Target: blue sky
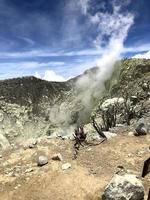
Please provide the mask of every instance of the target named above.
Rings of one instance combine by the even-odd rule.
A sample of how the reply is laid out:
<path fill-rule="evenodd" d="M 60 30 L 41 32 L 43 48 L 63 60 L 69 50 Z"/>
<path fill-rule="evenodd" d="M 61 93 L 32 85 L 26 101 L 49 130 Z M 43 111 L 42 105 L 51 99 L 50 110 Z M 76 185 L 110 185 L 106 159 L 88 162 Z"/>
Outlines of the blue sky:
<path fill-rule="evenodd" d="M 150 1 L 148 0 L 90 0 L 9 0 L 0 0 L 0 79 L 22 76 L 35 75 L 38 77 L 42 77 L 48 80 L 56 80 L 61 81 L 81 73 L 86 69 L 95 65 L 95 61 L 100 58 L 103 53 L 109 46 L 111 38 L 120 37 L 120 34 L 124 34 L 124 38 L 122 39 L 123 47 L 120 53 L 120 57 L 150 57 L 150 35 Z M 114 15 L 114 8 L 127 20 L 122 22 L 116 17 L 117 29 L 127 26 L 128 32 L 118 33 L 111 23 L 111 19 L 116 16 L 121 16 L 119 15 Z M 131 21 L 127 24 L 128 19 Z M 119 12 L 117 9 L 119 6 Z"/>

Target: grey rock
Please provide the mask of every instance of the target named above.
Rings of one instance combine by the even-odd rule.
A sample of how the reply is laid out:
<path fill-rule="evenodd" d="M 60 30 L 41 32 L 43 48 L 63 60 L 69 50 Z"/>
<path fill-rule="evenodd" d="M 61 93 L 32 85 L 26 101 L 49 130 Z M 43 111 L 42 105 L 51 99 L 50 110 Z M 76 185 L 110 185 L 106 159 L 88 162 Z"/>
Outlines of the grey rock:
<path fill-rule="evenodd" d="M 63 159 L 62 160 L 62 156 L 59 152 L 58 154 L 54 154 L 52 157 L 52 160 L 62 161 Z"/>
<path fill-rule="evenodd" d="M 48 158 L 45 156 L 42 155 L 38 157 L 37 161 L 37 165 L 40 166 L 46 165 L 48 162 Z"/>
<path fill-rule="evenodd" d="M 144 188 L 140 180 L 136 178 L 136 176 L 132 174 L 127 174 L 121 175 L 115 174 L 115 175 L 109 184 L 106 188 L 102 196 L 102 200 L 144 200 Z"/>
<path fill-rule="evenodd" d="M 136 125 L 136 129 L 135 127 L 136 133 L 135 134 L 136 136 L 145 135 L 148 133 L 148 125 L 145 119 L 144 118 L 140 118 L 142 119 L 139 119 Z"/>

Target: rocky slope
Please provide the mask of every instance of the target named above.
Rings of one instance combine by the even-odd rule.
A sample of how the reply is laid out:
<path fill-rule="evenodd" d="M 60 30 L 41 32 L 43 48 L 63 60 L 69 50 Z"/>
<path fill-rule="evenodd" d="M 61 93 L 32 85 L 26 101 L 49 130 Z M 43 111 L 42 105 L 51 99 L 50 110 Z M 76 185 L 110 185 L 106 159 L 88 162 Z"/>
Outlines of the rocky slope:
<path fill-rule="evenodd" d="M 97 67 L 88 70 L 82 75 L 65 82 L 60 83 L 54 82 L 49 82 L 33 77 L 26 77 L 1 81 L 0 82 L 0 147 L 10 146 L 8 145 L 11 143 L 17 142 L 30 138 L 53 133 L 56 128 L 60 127 L 59 132 L 57 128 L 57 133 L 62 134 L 66 134 L 67 131 L 72 134 L 73 129 L 68 129 L 68 126 L 76 124 L 79 119 L 82 123 L 86 123 L 90 121 L 90 114 L 97 105 L 105 99 L 117 96 L 122 96 L 126 87 L 129 93 L 135 96 L 140 96 L 140 100 L 145 99 L 142 87 L 147 87 L 146 92 L 149 96 L 150 70 L 150 60 L 138 59 L 127 59 L 120 62 L 117 62 L 114 68 L 114 71 L 110 79 L 105 82 L 105 89 L 101 90 L 101 84 L 97 90 L 97 96 L 94 98 L 94 91 L 90 95 L 90 110 L 88 105 L 84 105 L 78 97 L 82 96 L 83 90 L 77 87 L 78 80 L 85 76 L 91 79 L 91 85 L 93 84 L 95 75 L 98 71 Z M 149 99 L 146 100 L 148 111 L 149 109 Z M 88 96 L 83 96 L 85 100 L 89 98 Z"/>
<path fill-rule="evenodd" d="M 8 80 L 0 81 L 0 136 L 3 137 L 3 141 L 0 142 L 1 146 L 3 146 L 7 143 L 12 142 L 16 139 L 22 138 L 37 137 L 41 135 L 47 131 L 51 121 L 50 121 L 49 117 L 54 118 L 57 116 L 50 116 L 54 115 L 51 109 L 54 105 L 59 105 L 67 96 L 69 91 L 71 91 L 72 87 L 71 83 L 66 82 L 66 83 L 49 82 L 33 77 L 25 77 L 21 78 L 13 79 Z"/>

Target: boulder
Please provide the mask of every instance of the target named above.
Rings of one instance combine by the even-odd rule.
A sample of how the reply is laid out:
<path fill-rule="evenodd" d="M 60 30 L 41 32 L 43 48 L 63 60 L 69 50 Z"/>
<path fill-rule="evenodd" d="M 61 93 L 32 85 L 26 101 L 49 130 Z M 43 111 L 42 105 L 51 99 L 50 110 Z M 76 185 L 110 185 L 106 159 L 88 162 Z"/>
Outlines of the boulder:
<path fill-rule="evenodd" d="M 136 176 L 132 174 L 125 174 L 121 175 L 115 174 L 115 175 L 109 184 L 106 188 L 102 196 L 102 200 L 144 200 L 144 188 L 140 180 L 136 178 Z"/>
<path fill-rule="evenodd" d="M 37 165 L 40 166 L 46 165 L 48 162 L 48 158 L 47 157 L 42 155 L 43 156 L 39 156 L 37 160 Z"/>
<path fill-rule="evenodd" d="M 144 118 L 140 118 L 142 119 L 139 119 L 137 123 L 135 128 L 136 132 L 135 134 L 136 136 L 145 135 L 148 133 L 148 125 L 145 119 Z"/>

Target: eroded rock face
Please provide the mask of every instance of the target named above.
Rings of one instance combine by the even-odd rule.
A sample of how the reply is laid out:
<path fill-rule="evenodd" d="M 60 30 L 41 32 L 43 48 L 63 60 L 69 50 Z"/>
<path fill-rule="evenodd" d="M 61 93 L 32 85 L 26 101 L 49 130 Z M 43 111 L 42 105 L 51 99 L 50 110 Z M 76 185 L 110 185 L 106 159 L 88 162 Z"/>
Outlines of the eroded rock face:
<path fill-rule="evenodd" d="M 20 142 L 32 138 L 36 138 L 42 135 L 45 135 L 53 123 L 53 127 L 58 127 L 56 126 L 65 123 L 64 113 L 66 113 L 67 104 L 62 104 L 64 100 L 64 95 L 65 97 L 71 93 L 69 93 L 71 89 L 71 84 L 67 82 L 62 83 L 50 82 L 35 78 L 36 77 L 22 77 L 24 78 L 19 78 L 0 81 L 0 133 L 8 140 L 11 145 L 11 143 Z M 3 145 L 0 145 L 0 149 L 3 148 Z M 68 119 L 70 118 L 69 112 Z"/>
<path fill-rule="evenodd" d="M 102 200 L 144 200 L 144 188 L 140 180 L 136 178 L 136 176 L 131 174 L 127 174 L 121 175 L 116 174 L 113 178 L 109 184 L 106 188 L 102 196 Z"/>

